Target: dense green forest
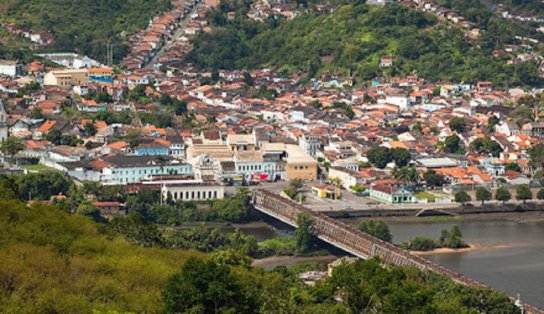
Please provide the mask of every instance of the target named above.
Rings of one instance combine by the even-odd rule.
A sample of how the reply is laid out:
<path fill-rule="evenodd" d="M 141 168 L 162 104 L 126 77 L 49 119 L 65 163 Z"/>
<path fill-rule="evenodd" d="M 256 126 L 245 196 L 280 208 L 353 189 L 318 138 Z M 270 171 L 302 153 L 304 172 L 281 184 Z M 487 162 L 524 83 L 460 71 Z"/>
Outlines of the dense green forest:
<path fill-rule="evenodd" d="M 115 45 L 114 50 L 114 56 L 117 61 L 128 53 L 128 48 L 124 42 L 126 35 L 136 32 L 147 25 L 150 18 L 158 12 L 165 10 L 170 6 L 170 1 L 166 0 L 9 0 L 0 7 L 0 15 L 4 22 L 13 22 L 22 27 L 37 31 L 53 31 L 56 41 L 52 49 L 63 51 L 76 51 L 91 56 L 105 62 L 106 48 L 108 42 Z"/>
<path fill-rule="evenodd" d="M 217 26 L 213 32 L 203 34 L 194 39 L 194 51 L 188 56 L 189 60 L 205 68 L 223 68 L 228 69 L 273 66 L 282 71 L 307 71 L 314 76 L 326 70 L 347 74 L 352 73 L 362 81 L 381 76 L 416 73 L 432 81 L 457 81 L 472 82 L 480 80 L 489 80 L 501 85 L 542 85 L 536 64 L 529 63 L 507 66 L 505 60 L 494 59 L 487 50 L 478 48 L 468 41 L 460 29 L 438 21 L 434 16 L 395 4 L 380 8 L 362 4 L 340 6 L 334 13 L 323 15 L 308 13 L 289 21 L 271 19 L 260 23 L 241 18 L 228 22 L 220 18 L 221 12 L 213 12 L 211 22 Z M 384 55 L 394 55 L 396 59 L 393 67 L 385 69 L 379 68 L 379 58 Z"/>

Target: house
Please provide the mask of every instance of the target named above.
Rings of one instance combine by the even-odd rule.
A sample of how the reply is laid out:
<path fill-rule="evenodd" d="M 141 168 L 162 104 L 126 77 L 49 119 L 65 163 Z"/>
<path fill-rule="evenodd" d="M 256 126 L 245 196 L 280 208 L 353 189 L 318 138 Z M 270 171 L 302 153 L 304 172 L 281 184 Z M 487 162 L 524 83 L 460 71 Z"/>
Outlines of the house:
<path fill-rule="evenodd" d="M 476 89 L 479 92 L 490 92 L 493 90 L 493 86 L 492 82 L 488 82 L 480 81 L 481 82 L 477 82 Z"/>
<path fill-rule="evenodd" d="M 540 136 L 544 135 L 544 122 L 531 122 L 524 124 L 521 129 L 521 132 L 526 135 L 531 136 Z"/>
<path fill-rule="evenodd" d="M 504 134 L 508 136 L 516 135 L 517 134 L 521 133 L 521 129 L 519 127 L 515 122 L 511 121 L 506 121 L 501 124 L 495 125 L 495 132 Z"/>
<path fill-rule="evenodd" d="M 389 67 L 393 66 L 395 57 L 391 56 L 381 56 L 380 61 L 380 66 L 383 67 Z"/>
<path fill-rule="evenodd" d="M 318 136 L 308 133 L 303 133 L 301 137 L 299 139 L 299 146 L 309 155 L 314 158 L 318 157 L 317 156 L 317 152 L 320 150 L 321 146 L 321 142 Z"/>
<path fill-rule="evenodd" d="M 119 155 L 107 156 L 98 159 L 87 160 L 82 160 L 75 162 L 67 162 L 59 163 L 60 169 L 67 172 L 72 177 L 81 181 L 92 181 L 99 182 L 103 185 L 125 185 L 131 183 L 139 183 L 156 177 L 176 175 L 193 175 L 193 169 L 191 165 L 169 157 L 164 157 L 164 160 L 158 160 L 156 156 L 141 156 Z"/>
<path fill-rule="evenodd" d="M 333 185 L 323 184 L 317 184 L 317 185 L 311 187 L 312 194 L 313 194 L 319 198 L 326 199 L 335 200 L 340 199 L 341 195 L 341 192 L 339 188 Z"/>
<path fill-rule="evenodd" d="M 336 179 L 340 180 L 341 184 L 346 190 L 350 190 L 353 186 L 359 186 L 363 184 L 363 179 L 361 175 L 357 172 L 343 168 L 339 167 L 333 167 L 329 169 L 328 178 L 329 180 Z"/>
<path fill-rule="evenodd" d="M 156 156 L 161 155 L 165 156 L 169 155 L 170 151 L 170 142 L 163 140 L 156 139 L 151 142 L 139 144 L 134 150 L 134 154 L 142 156 Z"/>
<path fill-rule="evenodd" d="M 20 74 L 21 70 L 21 66 L 18 61 L 10 60 L 0 60 L 0 76 L 7 76 L 14 77 Z"/>
<path fill-rule="evenodd" d="M 124 205 L 119 202 L 111 201 L 113 202 L 93 202 L 92 205 L 98 208 L 102 216 L 107 217 L 119 216 L 123 216 L 127 214 L 127 211 Z"/>
<path fill-rule="evenodd" d="M 286 162 L 286 172 L 287 180 L 299 179 L 306 180 L 317 180 L 317 161 L 310 156 L 301 148 L 297 145 L 289 144 L 285 144 Z"/>
<path fill-rule="evenodd" d="M 413 193 L 414 192 L 409 191 L 402 187 L 398 187 L 390 185 L 376 185 L 369 188 L 369 193 L 370 197 L 383 202 L 391 204 L 416 203 L 416 198 Z"/>
<path fill-rule="evenodd" d="M 227 137 L 227 144 L 232 151 L 235 152 L 241 151 L 254 150 L 255 148 L 255 139 L 253 135 L 251 134 L 228 134 Z"/>
<path fill-rule="evenodd" d="M 201 201 L 223 199 L 225 195 L 224 186 L 215 181 L 191 180 L 179 180 L 173 181 L 161 181 L 161 194 L 164 200 L 171 199 L 174 201 Z M 150 183 L 144 181 L 144 185 Z M 151 182 L 152 184 L 157 182 Z"/>
<path fill-rule="evenodd" d="M 77 104 L 77 108 L 79 111 L 86 112 L 95 113 L 107 110 L 107 106 L 104 104 L 98 104 L 93 100 L 89 100 L 83 99 L 82 102 Z"/>
<path fill-rule="evenodd" d="M 48 72 L 44 77 L 44 82 L 43 80 L 45 86 L 52 86 L 71 87 L 77 85 L 88 85 L 89 81 L 89 72 L 85 69 L 67 69 L 63 70 L 56 70 Z"/>

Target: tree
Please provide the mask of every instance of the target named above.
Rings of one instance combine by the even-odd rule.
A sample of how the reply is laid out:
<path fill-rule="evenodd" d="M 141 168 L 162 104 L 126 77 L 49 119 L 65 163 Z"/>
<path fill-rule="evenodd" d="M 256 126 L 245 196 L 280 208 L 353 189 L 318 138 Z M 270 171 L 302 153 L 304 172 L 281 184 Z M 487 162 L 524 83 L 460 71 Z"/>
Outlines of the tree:
<path fill-rule="evenodd" d="M 415 237 L 415 238 L 403 244 L 404 247 L 409 250 L 422 251 L 429 251 L 434 250 L 438 246 L 436 242 L 433 239 L 425 237 Z"/>
<path fill-rule="evenodd" d="M 51 198 L 51 196 L 61 194 L 66 195 L 73 183 L 65 175 L 58 171 L 45 171 L 38 173 L 32 173 L 16 177 L 15 186 L 20 198 L 28 200 L 32 199 L 47 200 Z"/>
<path fill-rule="evenodd" d="M 23 140 L 16 137 L 10 136 L 4 141 L 0 143 L 0 151 L 11 158 L 21 151 L 25 148 L 25 143 L 24 145 Z"/>
<path fill-rule="evenodd" d="M 302 188 L 303 186 L 303 181 L 301 179 L 297 178 L 290 181 L 290 187 L 295 188 L 293 189 L 298 190 Z"/>
<path fill-rule="evenodd" d="M 97 222 L 102 220 L 99 209 L 88 202 L 80 204 L 77 208 L 76 213 L 77 213 L 93 221 Z"/>
<path fill-rule="evenodd" d="M 444 144 L 444 152 L 449 153 L 457 154 L 463 152 L 463 150 L 461 146 L 461 141 L 459 137 L 454 134 L 447 137 L 446 138 Z"/>
<path fill-rule="evenodd" d="M 370 149 L 367 153 L 367 157 L 369 161 L 370 162 L 375 166 L 382 169 L 386 167 L 388 163 L 392 160 L 392 156 L 390 151 L 388 148 L 379 146 L 380 147 L 374 147 Z"/>
<path fill-rule="evenodd" d="M 254 84 L 253 78 L 249 72 L 244 72 L 243 76 L 243 80 L 246 84 L 248 86 L 253 86 Z"/>
<path fill-rule="evenodd" d="M 393 171 L 393 175 L 395 179 L 409 183 L 417 183 L 419 177 L 417 171 L 415 167 L 404 167 L 400 168 L 394 168 Z"/>
<path fill-rule="evenodd" d="M 471 199 L 470 195 L 463 190 L 459 190 L 461 191 L 456 192 L 454 196 L 454 198 L 455 202 L 460 203 L 463 205 L 467 204 L 466 203 L 471 201 Z"/>
<path fill-rule="evenodd" d="M 491 199 L 492 195 L 490 191 L 483 187 L 479 187 L 476 191 L 476 198 L 479 202 L 480 200 L 483 206 L 484 204 L 484 202 L 487 201 Z"/>
<path fill-rule="evenodd" d="M 445 183 L 445 177 L 442 175 L 435 172 L 437 171 L 432 170 L 428 170 L 423 176 L 424 179 L 428 186 L 435 187 L 443 186 Z"/>
<path fill-rule="evenodd" d="M 543 200 L 544 200 L 544 188 L 541 188 L 537 193 L 536 197 L 538 198 L 536 199 Z"/>
<path fill-rule="evenodd" d="M 464 118 L 456 117 L 455 117 L 450 120 L 449 125 L 450 129 L 455 131 L 458 133 L 462 133 L 464 130 L 467 124 L 467 122 Z"/>
<path fill-rule="evenodd" d="M 34 119 L 44 119 L 45 117 L 41 109 L 37 107 L 36 107 L 32 109 L 31 113 L 31 117 Z"/>
<path fill-rule="evenodd" d="M 497 191 L 495 197 L 497 201 L 502 201 L 503 203 L 504 204 L 512 198 L 510 191 L 507 188 L 503 187 L 501 187 L 497 189 Z"/>
<path fill-rule="evenodd" d="M 387 242 L 392 242 L 392 235 L 386 222 L 382 220 L 377 221 L 371 220 L 365 220 L 358 225 L 358 229 L 375 237 Z"/>
<path fill-rule="evenodd" d="M 544 166 L 544 143 L 541 142 L 531 147 L 528 151 L 530 158 L 531 165 L 535 168 L 539 168 Z"/>
<path fill-rule="evenodd" d="M 308 253 L 312 246 L 314 241 L 313 228 L 314 222 L 313 218 L 309 213 L 303 212 L 298 215 L 297 220 L 297 228 L 295 233 L 296 243 L 297 248 L 298 252 L 303 253 Z"/>
<path fill-rule="evenodd" d="M 54 129 L 45 134 L 45 139 L 51 142 L 56 145 L 60 145 L 62 142 L 62 131 L 58 129 Z"/>
<path fill-rule="evenodd" d="M 462 240 L 462 234 L 458 226 L 454 225 L 450 230 L 451 231 L 446 230 L 442 230 L 440 239 L 439 240 L 439 244 L 444 247 L 449 248 L 455 248 L 453 249 L 467 247 L 469 246 Z"/>
<path fill-rule="evenodd" d="M 96 126 L 91 122 L 89 122 L 84 125 L 85 133 L 88 136 L 92 136 L 96 135 L 97 131 Z"/>
<path fill-rule="evenodd" d="M 476 139 L 470 143 L 469 148 L 473 151 L 480 154 L 490 154 L 495 157 L 498 157 L 503 150 L 501 146 L 495 141 L 489 138 L 479 138 L 477 139 Z"/>
<path fill-rule="evenodd" d="M 241 266 L 248 269 L 251 267 L 252 258 L 248 256 L 239 250 L 230 248 L 216 251 L 212 253 L 212 261 L 220 265 L 231 266 Z"/>
<path fill-rule="evenodd" d="M 412 126 L 412 131 L 417 133 L 422 134 L 423 132 L 423 128 L 420 122 L 418 122 Z"/>
<path fill-rule="evenodd" d="M 516 163 L 512 163 L 514 162 L 510 163 L 507 163 L 505 166 L 505 170 L 515 171 L 517 172 L 521 172 L 522 170 L 520 166 Z"/>
<path fill-rule="evenodd" d="M 95 102 L 100 103 L 112 103 L 113 101 L 113 100 L 110 94 L 105 91 L 98 91 L 98 92 L 95 98 Z"/>
<path fill-rule="evenodd" d="M 166 313 L 253 313 L 257 306 L 257 294 L 252 293 L 249 289 L 244 289 L 241 284 L 237 276 L 233 274 L 228 266 L 219 264 L 212 260 L 207 261 L 201 258 L 191 257 L 185 262 L 180 271 L 169 278 L 162 296 Z"/>
<path fill-rule="evenodd" d="M 156 225 L 146 221 L 142 215 L 138 213 L 133 213 L 126 217 L 114 217 L 111 221 L 109 227 L 114 233 L 124 236 L 125 239 L 131 243 L 145 247 L 149 247 L 162 244 L 163 240 L 161 232 L 158 229 Z"/>
<path fill-rule="evenodd" d="M 411 156 L 410 152 L 406 149 L 402 148 L 394 148 L 390 150 L 391 158 L 395 162 L 396 166 L 400 167 L 404 167 L 408 165 L 409 161 L 411 160 Z"/>
<path fill-rule="evenodd" d="M 532 199 L 533 196 L 531 191 L 528 185 L 519 185 L 516 189 L 516 199 L 518 200 L 522 200 L 525 205 L 526 201 Z"/>

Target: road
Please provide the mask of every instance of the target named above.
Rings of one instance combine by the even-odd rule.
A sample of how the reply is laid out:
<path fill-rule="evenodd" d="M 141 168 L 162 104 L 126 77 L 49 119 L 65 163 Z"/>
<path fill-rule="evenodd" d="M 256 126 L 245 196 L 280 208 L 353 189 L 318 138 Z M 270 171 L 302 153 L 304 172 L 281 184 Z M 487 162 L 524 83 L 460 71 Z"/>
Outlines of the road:
<path fill-rule="evenodd" d="M 195 5 L 192 8 L 184 17 L 179 23 L 177 28 L 172 35 L 156 53 L 154 57 L 148 62 L 144 68 L 149 69 L 153 69 L 158 62 L 158 59 L 166 52 L 171 49 L 180 38 L 184 36 L 184 32 L 185 28 L 190 21 L 192 21 L 191 16 L 196 10 L 200 6 L 201 2 L 199 1 L 195 1 Z"/>
<path fill-rule="evenodd" d="M 362 197 L 348 191 L 342 189 L 342 198 L 338 200 L 321 199 L 317 197 L 310 192 L 310 188 L 316 182 L 305 182 L 302 190 L 306 197 L 304 205 L 316 211 L 336 211 L 349 210 L 404 209 L 446 209 L 460 206 L 460 204 L 454 202 L 450 203 L 426 203 L 404 204 L 387 204 L 368 197 Z M 271 183 L 263 183 L 249 187 L 250 190 L 257 189 L 264 189 L 278 193 L 280 193 L 291 184 L 287 181 L 279 181 Z M 509 205 L 522 205 L 523 201 L 515 200 L 515 192 L 512 191 L 512 199 L 506 203 Z M 503 203 L 495 200 L 490 200 L 485 202 L 484 206 L 501 204 Z M 227 187 L 225 191 L 229 194 L 235 194 L 237 187 Z M 526 202 L 533 204 L 544 204 L 544 200 L 533 199 Z M 479 200 L 466 203 L 475 207 L 483 206 Z M 473 200 L 475 198 L 474 191 L 469 191 Z M 533 195 L 535 198 L 537 190 L 533 190 Z"/>

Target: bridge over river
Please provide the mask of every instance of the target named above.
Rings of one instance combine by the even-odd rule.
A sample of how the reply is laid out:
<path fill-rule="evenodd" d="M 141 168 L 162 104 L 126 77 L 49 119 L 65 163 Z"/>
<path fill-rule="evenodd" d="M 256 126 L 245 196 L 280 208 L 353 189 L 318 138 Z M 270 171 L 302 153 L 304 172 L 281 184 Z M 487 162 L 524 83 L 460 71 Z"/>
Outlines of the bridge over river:
<path fill-rule="evenodd" d="M 252 203 L 256 209 L 289 225 L 295 227 L 298 215 L 304 212 L 309 213 L 314 218 L 314 232 L 318 238 L 362 259 L 366 259 L 377 256 L 386 264 L 401 266 L 410 265 L 424 271 L 433 271 L 449 277 L 454 281 L 464 285 L 485 287 L 485 285 L 461 274 L 397 247 L 390 243 L 383 241 L 361 231 L 345 223 L 309 209 L 291 200 L 269 191 L 263 190 L 254 190 L 252 196 Z M 527 313 L 544 313 L 543 311 L 527 304 L 522 304 Z"/>

